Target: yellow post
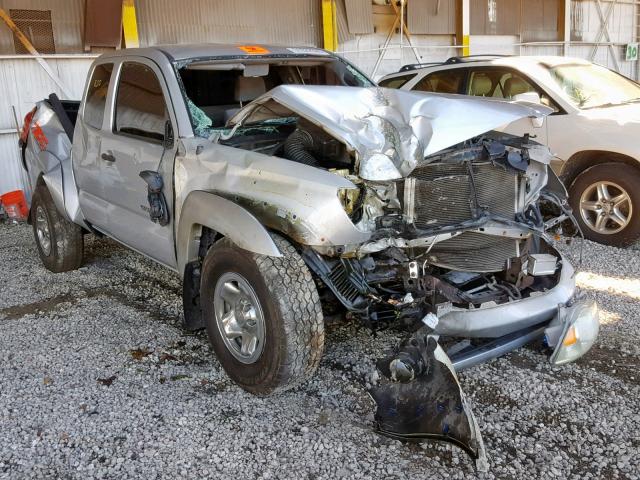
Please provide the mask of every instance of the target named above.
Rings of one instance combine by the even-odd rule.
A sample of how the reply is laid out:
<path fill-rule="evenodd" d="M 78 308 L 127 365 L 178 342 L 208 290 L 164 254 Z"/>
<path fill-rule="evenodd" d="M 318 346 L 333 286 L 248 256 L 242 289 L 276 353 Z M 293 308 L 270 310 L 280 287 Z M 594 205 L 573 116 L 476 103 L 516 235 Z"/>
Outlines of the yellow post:
<path fill-rule="evenodd" d="M 122 20 L 124 37 L 125 47 L 128 48 L 135 48 L 139 47 L 139 43 L 135 5 L 134 0 L 123 0 L 122 5 Z"/>
<path fill-rule="evenodd" d="M 321 0 L 322 2 L 323 38 L 324 48 L 331 51 L 336 51 L 338 46 L 336 16 L 336 6 L 334 0 Z"/>
<path fill-rule="evenodd" d="M 461 5 L 461 12 L 462 36 L 462 56 L 470 56 L 470 0 L 462 0 Z"/>

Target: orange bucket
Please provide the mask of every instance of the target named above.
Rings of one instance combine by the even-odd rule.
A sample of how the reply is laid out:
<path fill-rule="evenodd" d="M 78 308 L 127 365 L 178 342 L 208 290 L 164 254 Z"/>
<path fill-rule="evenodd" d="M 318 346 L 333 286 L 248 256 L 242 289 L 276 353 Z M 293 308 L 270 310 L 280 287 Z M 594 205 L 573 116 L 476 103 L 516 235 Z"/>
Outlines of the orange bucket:
<path fill-rule="evenodd" d="M 0 196 L 0 200 L 9 218 L 16 220 L 24 220 L 27 218 L 29 210 L 23 190 L 16 190 L 4 194 Z"/>

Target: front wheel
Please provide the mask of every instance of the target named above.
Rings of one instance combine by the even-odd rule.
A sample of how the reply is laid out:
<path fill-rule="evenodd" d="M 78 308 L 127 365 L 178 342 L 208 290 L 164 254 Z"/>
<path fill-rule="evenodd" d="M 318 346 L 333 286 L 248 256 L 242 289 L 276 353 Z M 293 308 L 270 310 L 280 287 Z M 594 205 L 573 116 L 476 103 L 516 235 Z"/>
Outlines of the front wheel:
<path fill-rule="evenodd" d="M 274 240 L 283 257 L 258 255 L 239 248 L 227 239 L 217 242 L 209 251 L 204 261 L 202 272 L 201 297 L 202 310 L 209 338 L 216 355 L 229 377 L 246 390 L 255 394 L 267 394 L 292 387 L 309 377 L 317 369 L 324 346 L 324 329 L 322 311 L 316 286 L 305 263 L 290 243 L 280 236 L 274 235 Z"/>
<path fill-rule="evenodd" d="M 39 255 L 46 268 L 55 273 L 65 272 L 79 268 L 82 264 L 84 243 L 82 229 L 65 218 L 59 213 L 48 189 L 45 185 L 38 185 L 34 193 L 30 212 L 34 235 Z"/>
<path fill-rule="evenodd" d="M 586 238 L 606 245 L 619 246 L 627 246 L 640 239 L 640 171 L 629 165 L 618 163 L 603 163 L 587 169 L 578 176 L 569 188 L 569 201 L 573 209 L 577 220 Z"/>

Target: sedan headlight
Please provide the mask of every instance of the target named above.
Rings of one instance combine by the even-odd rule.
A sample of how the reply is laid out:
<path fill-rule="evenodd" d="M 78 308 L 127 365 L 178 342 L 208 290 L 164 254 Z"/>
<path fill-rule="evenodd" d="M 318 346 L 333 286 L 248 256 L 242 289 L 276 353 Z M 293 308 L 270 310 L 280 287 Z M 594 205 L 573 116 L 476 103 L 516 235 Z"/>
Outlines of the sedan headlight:
<path fill-rule="evenodd" d="M 545 331 L 545 338 L 550 347 L 555 347 L 554 351 L 550 358 L 551 363 L 558 365 L 572 362 L 584 355 L 593 345 L 598 335 L 599 329 L 599 315 L 596 301 L 589 299 L 580 299 L 569 307 L 560 306 L 557 317 L 549 325 Z"/>

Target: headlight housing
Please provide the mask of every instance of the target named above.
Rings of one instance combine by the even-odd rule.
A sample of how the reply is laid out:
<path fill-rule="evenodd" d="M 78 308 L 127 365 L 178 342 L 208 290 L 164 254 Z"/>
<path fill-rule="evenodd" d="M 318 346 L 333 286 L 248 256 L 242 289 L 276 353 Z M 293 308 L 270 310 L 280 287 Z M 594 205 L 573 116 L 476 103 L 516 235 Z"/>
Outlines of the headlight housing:
<path fill-rule="evenodd" d="M 599 314 L 596 302 L 591 299 L 582 299 L 567 307 L 561 306 L 556 317 L 545 330 L 545 338 L 550 347 L 555 347 L 554 351 L 550 358 L 551 363 L 559 365 L 575 361 L 586 353 L 594 344 L 599 332 Z"/>
<path fill-rule="evenodd" d="M 343 208 L 350 217 L 358 207 L 361 193 L 360 188 L 342 188 L 338 189 L 338 197 Z"/>

